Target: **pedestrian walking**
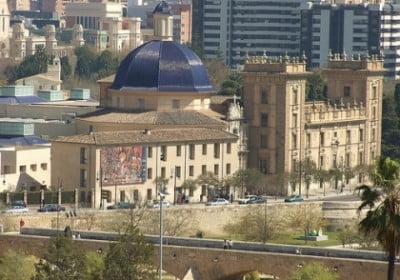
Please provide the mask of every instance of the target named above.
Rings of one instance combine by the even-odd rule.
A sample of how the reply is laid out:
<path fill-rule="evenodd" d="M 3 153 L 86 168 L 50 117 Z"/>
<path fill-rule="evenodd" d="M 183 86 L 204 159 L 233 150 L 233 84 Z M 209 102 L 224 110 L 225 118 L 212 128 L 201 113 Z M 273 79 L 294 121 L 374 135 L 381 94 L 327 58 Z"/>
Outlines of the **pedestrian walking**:
<path fill-rule="evenodd" d="M 224 241 L 223 246 L 224 250 L 228 248 L 228 244 L 226 239 L 224 239 Z"/>

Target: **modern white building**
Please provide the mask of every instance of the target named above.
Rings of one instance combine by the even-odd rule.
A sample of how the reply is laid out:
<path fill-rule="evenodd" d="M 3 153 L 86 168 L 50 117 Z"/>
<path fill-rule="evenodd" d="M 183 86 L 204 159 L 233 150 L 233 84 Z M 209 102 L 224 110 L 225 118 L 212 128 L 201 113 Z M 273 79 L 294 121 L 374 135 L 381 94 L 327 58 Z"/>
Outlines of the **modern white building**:
<path fill-rule="evenodd" d="M 254 1 L 248 0 L 236 1 L 228 0 L 224 1 L 206 0 L 203 7 L 203 47 L 206 58 L 215 58 L 220 55 L 223 58 L 224 62 L 234 67 L 243 64 L 243 58 L 247 52 L 253 55 L 261 55 L 265 50 L 269 56 L 283 56 L 286 52 L 290 55 L 295 56 L 299 56 L 300 51 L 299 47 L 300 41 L 300 6 L 308 1 L 304 0 L 284 0 Z"/>

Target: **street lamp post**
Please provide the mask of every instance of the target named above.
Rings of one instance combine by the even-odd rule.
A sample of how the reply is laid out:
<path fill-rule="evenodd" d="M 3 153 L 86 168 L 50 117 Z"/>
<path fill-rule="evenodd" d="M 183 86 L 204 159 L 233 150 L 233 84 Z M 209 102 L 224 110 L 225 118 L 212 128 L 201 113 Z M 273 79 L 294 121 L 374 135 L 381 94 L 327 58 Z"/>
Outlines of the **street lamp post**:
<path fill-rule="evenodd" d="M 159 248 L 159 280 L 162 280 L 162 272 L 163 254 L 163 207 L 162 207 L 165 194 L 161 192 L 159 192 L 158 195 L 159 195 L 160 213 L 160 230 L 159 237 L 160 241 Z"/>
<path fill-rule="evenodd" d="M 103 174 L 102 174 L 103 172 L 101 166 L 100 169 L 100 174 L 99 179 L 100 183 L 99 181 L 100 185 L 100 209 L 104 208 L 103 207 Z"/>

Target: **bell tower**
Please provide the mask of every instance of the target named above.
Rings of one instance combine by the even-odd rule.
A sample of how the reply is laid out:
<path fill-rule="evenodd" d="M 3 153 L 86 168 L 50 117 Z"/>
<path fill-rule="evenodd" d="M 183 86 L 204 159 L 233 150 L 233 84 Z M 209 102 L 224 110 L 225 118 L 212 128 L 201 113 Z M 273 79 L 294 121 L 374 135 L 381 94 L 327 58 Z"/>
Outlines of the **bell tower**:
<path fill-rule="evenodd" d="M 172 10 L 168 3 L 165 1 L 161 1 L 155 8 L 153 12 L 153 20 L 154 38 L 155 40 L 172 41 L 173 39 L 173 23 Z"/>

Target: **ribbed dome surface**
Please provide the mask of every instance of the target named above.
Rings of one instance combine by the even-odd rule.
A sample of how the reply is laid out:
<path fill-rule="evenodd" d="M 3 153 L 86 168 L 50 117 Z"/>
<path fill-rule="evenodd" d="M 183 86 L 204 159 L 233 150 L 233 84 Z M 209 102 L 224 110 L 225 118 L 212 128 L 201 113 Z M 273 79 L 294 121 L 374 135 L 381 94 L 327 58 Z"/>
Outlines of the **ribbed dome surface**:
<path fill-rule="evenodd" d="M 170 41 L 151 41 L 142 45 L 130 52 L 122 62 L 117 72 L 113 83 L 111 89 L 127 89 L 157 91 L 177 91 L 210 92 L 214 91 L 209 82 L 207 71 L 198 56 L 186 47 L 178 43 Z"/>
<path fill-rule="evenodd" d="M 158 3 L 155 8 L 153 12 L 153 14 L 155 13 L 159 13 L 171 15 L 173 14 L 172 9 L 166 1 L 161 1 L 163 2 Z"/>

